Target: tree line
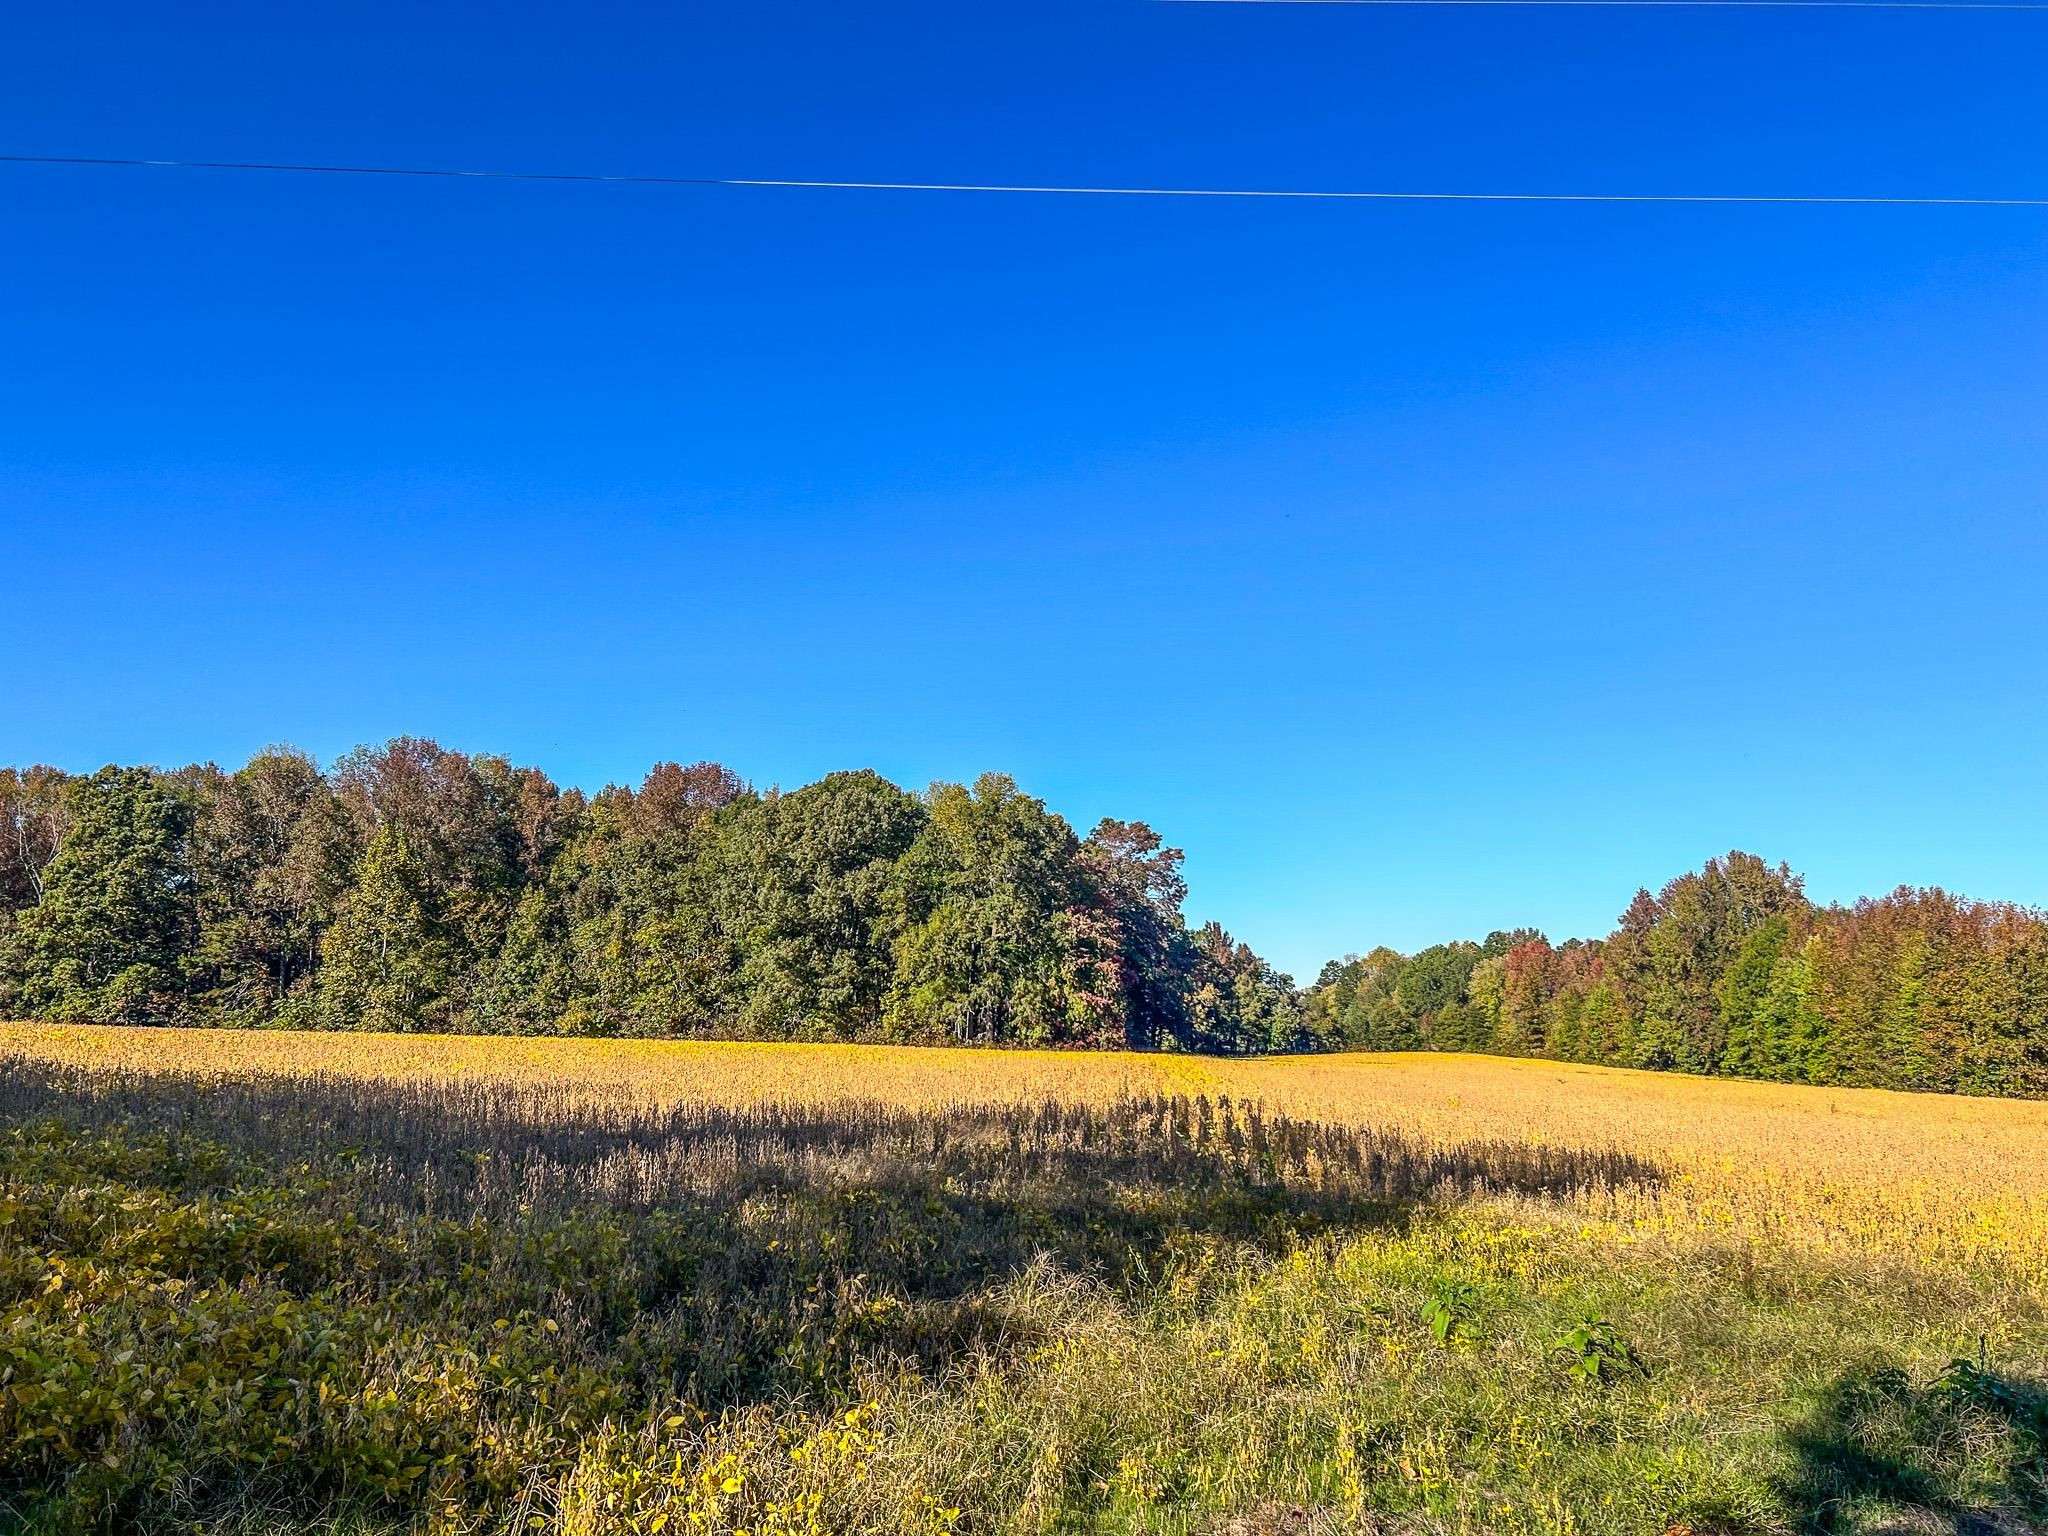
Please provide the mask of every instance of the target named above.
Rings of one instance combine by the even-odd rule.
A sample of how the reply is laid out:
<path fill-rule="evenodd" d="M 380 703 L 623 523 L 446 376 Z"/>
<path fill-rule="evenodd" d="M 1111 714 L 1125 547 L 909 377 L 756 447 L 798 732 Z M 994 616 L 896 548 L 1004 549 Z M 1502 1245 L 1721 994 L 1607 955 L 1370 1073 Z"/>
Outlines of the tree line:
<path fill-rule="evenodd" d="M 1402 953 L 1383 947 L 1332 962 L 1303 990 L 1214 923 L 1188 926 L 1180 854 L 1143 822 L 1105 819 L 1084 837 L 1001 774 L 911 794 L 870 771 L 837 773 L 789 793 L 754 790 L 717 763 L 658 764 L 639 785 L 563 791 L 538 770 L 403 737 L 349 754 L 327 771 L 291 748 L 263 751 L 241 768 L 0 769 L 0 1014 L 72 1021 L 1271 1052 L 1333 1049 L 1478 1051 L 1796 1082 L 2048 1097 L 2048 920 L 2036 910 L 1908 888 L 1848 907 L 1814 905 L 1791 870 L 1738 851 L 1634 898 L 1606 939 L 1553 943 L 1531 928 Z"/>
<path fill-rule="evenodd" d="M 1789 1082 L 2048 1097 L 2048 922 L 2040 912 L 2010 904 L 1966 901 L 1940 890 L 1901 887 L 1885 897 L 1823 908 L 1807 900 L 1798 875 L 1736 851 L 1672 881 L 1656 895 L 1640 889 L 1607 939 L 1555 945 L 1532 929 L 1491 933 L 1483 942 L 1446 943 L 1407 956 L 1384 947 L 1329 963 L 1306 995 L 1304 1034 L 1342 1049 L 1478 1051 Z"/>
<path fill-rule="evenodd" d="M 1000 774 L 911 794 L 870 771 L 836 773 L 794 792 L 756 792 L 720 764 L 658 764 L 637 787 L 563 791 L 536 769 L 407 737 L 350 753 L 326 772 L 301 751 L 269 749 L 231 773 L 208 764 L 167 771 L 115 766 L 77 777 L 46 768 L 0 770 L 0 1015 L 94 1022 L 1267 1051 L 1308 1046 L 1295 986 L 1214 923 L 1191 929 L 1183 918 L 1182 855 L 1143 823 L 1104 819 L 1085 838 Z"/>

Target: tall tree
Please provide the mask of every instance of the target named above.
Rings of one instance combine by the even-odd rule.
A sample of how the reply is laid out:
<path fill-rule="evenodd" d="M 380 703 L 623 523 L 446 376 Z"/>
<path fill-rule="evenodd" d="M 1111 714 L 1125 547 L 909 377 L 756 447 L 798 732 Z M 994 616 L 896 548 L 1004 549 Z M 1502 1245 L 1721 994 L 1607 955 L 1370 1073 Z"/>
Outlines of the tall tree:
<path fill-rule="evenodd" d="M 42 899 L 45 888 L 45 872 L 56 855 L 70 822 L 67 794 L 69 776 L 48 766 L 34 766 L 24 769 L 0 768 L 0 911 L 31 906 Z"/>
<path fill-rule="evenodd" d="M 1595 1064 L 1615 1064 L 1633 1058 L 1632 1021 L 1626 1000 L 1619 985 L 1610 977 L 1604 977 L 1590 992 L 1580 1012 L 1580 1047 L 1576 1059 Z"/>
<path fill-rule="evenodd" d="M 1719 1067 L 1725 1046 L 1722 1015 L 1713 987 L 1749 933 L 1773 916 L 1806 909 L 1798 877 L 1782 864 L 1774 869 L 1752 854 L 1733 852 L 1671 882 L 1657 898 L 1655 919 L 1645 938 L 1637 1064 L 1711 1073 Z"/>
<path fill-rule="evenodd" d="M 17 915 L 3 968 L 16 1006 L 43 1017 L 100 1022 L 155 1023 L 175 1021 L 183 1005 L 186 968 L 197 926 L 188 843 L 194 814 L 189 800 L 146 769 L 109 767 L 72 783 L 67 796 L 68 832 L 41 875 L 42 900 Z"/>
<path fill-rule="evenodd" d="M 728 768 L 705 762 L 656 764 L 637 789 L 609 786 L 577 818 L 577 833 L 551 868 L 550 891 L 568 931 L 567 975 L 550 979 L 546 992 L 568 994 L 567 1002 L 537 1000 L 535 1007 L 559 1007 L 562 1027 L 582 1032 L 659 1035 L 736 1033 L 740 1000 L 734 924 L 716 910 L 718 882 L 704 867 L 707 852 L 720 846 L 723 828 L 751 826 L 757 801 Z"/>
<path fill-rule="evenodd" d="M 1304 1013 L 1291 980 L 1261 959 L 1250 947 L 1233 939 L 1219 924 L 1210 921 L 1195 933 L 1193 941 L 1198 958 L 1192 981 L 1189 1004 L 1190 1044 L 1199 1049 L 1239 1055 L 1302 1049 Z"/>
<path fill-rule="evenodd" d="M 1182 910 L 1187 891 L 1180 869 L 1184 855 L 1143 822 L 1102 819 L 1081 845 L 1080 862 L 1091 891 L 1090 904 L 1100 916 L 1100 946 L 1112 953 L 1125 1043 L 1138 1050 L 1188 1038 L 1187 973 L 1194 960 Z"/>
<path fill-rule="evenodd" d="M 1719 1069 L 1738 1076 L 1766 1076 L 1764 1054 L 1757 1017 L 1770 987 L 1772 973 L 1790 937 L 1790 921 L 1781 913 L 1764 920 L 1745 937 L 1735 957 L 1715 983 L 1715 994 L 1720 1012 L 1723 1043 Z"/>
<path fill-rule="evenodd" d="M 234 774 L 201 776 L 191 847 L 199 928 L 191 966 L 195 1004 L 210 1018 L 229 1023 L 270 1022 L 288 1007 L 305 1013 L 319 940 L 351 878 L 356 845 L 317 765 L 305 754 L 285 747 L 263 751 Z"/>
<path fill-rule="evenodd" d="M 769 796 L 719 820 L 706 848 L 703 887 L 715 925 L 738 965 L 732 981 L 739 1031 L 782 1038 L 858 1038 L 875 1034 L 895 967 L 892 948 L 905 917 L 895 895 L 898 866 L 926 825 L 926 812 L 918 800 L 869 770 L 835 774 L 790 794 Z"/>
<path fill-rule="evenodd" d="M 1767 990 L 1754 1016 L 1759 1064 L 1765 1075 L 1779 1080 L 1822 1083 L 1839 1081 L 1839 1070 L 1833 1055 L 1830 1026 L 1816 996 L 1816 956 L 1824 942 L 1817 933 L 1801 944 L 1785 946 L 1774 965 Z"/>
<path fill-rule="evenodd" d="M 323 943 L 318 1002 L 321 1019 L 328 1027 L 401 1032 L 450 1029 L 457 1020 L 464 941 L 431 871 L 401 824 L 388 821 L 372 834 L 359 873 Z"/>
<path fill-rule="evenodd" d="M 891 1033 L 904 1038 L 986 1043 L 1059 1044 L 1100 1037 L 1106 1001 L 1115 995 L 1114 960 L 1086 915 L 1087 894 L 1079 864 L 1079 845 L 1068 825 L 1002 775 L 986 774 L 970 790 L 958 785 L 936 785 L 928 796 L 929 820 L 901 862 L 896 896 L 903 923 L 884 1019 Z"/>
<path fill-rule="evenodd" d="M 1541 933 L 1520 939 L 1498 955 L 1501 968 L 1501 990 L 1493 1047 L 1509 1054 L 1537 1054 L 1546 1050 L 1545 1009 L 1556 988 L 1555 953 Z"/>
<path fill-rule="evenodd" d="M 1402 969 L 1395 990 L 1395 999 L 1414 1022 L 1423 1042 L 1433 1048 L 1452 1050 L 1483 1049 L 1485 1042 L 1474 1035 L 1490 1032 L 1491 1021 L 1483 1011 L 1467 1005 L 1468 983 L 1483 957 L 1478 944 L 1464 941 L 1431 946 L 1415 954 Z"/>
<path fill-rule="evenodd" d="M 379 748 L 360 748 L 336 764 L 334 790 L 365 851 L 359 884 L 371 880 L 371 851 L 383 840 L 375 868 L 384 885 L 351 894 L 341 918 L 352 926 L 336 952 L 361 942 L 378 951 L 386 942 L 364 926 L 414 910 L 431 939 L 432 956 L 421 961 L 437 977 L 441 995 L 418 1003 L 415 1017 L 449 1026 L 477 1003 L 531 872 L 546 862 L 556 840 L 560 796 L 542 775 L 514 769 L 502 757 L 471 758 L 425 739 L 400 737 Z M 333 998 L 359 995 L 351 987 L 323 989 L 322 1016 L 334 1020 Z M 391 997 L 411 995 L 401 986 Z"/>

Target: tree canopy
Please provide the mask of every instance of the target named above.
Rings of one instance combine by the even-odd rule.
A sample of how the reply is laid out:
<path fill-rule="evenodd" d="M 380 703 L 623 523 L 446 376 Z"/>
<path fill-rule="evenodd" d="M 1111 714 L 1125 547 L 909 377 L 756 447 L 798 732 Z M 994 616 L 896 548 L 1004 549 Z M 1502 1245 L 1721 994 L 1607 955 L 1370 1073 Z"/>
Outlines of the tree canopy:
<path fill-rule="evenodd" d="M 2048 1095 L 2048 922 L 2039 911 L 1906 887 L 1847 907 L 1818 907 L 1806 898 L 1799 876 L 1736 851 L 1672 881 L 1657 894 L 1639 890 L 1606 939 L 1554 945 L 1533 930 L 1432 947 L 1408 957 L 1383 947 L 1328 964 L 1305 998 L 1305 1034 L 1337 1048 L 1471 1050 L 1782 1081 L 2033 1096 Z"/>
<path fill-rule="evenodd" d="M 639 784 L 563 790 L 537 769 L 405 737 L 350 753 L 326 771 L 292 748 L 266 749 L 240 768 L 0 769 L 0 1013 L 77 1021 L 1266 1052 L 1332 1049 L 1481 1051 L 1784 1081 L 2048 1096 L 2048 919 L 2028 908 L 1906 887 L 1847 907 L 1817 907 L 1790 869 L 1735 851 L 1631 899 L 1606 938 L 1554 943 L 1532 927 L 1448 940 L 1407 955 L 1384 945 L 1333 961 L 1303 990 L 1217 923 L 1189 924 L 1181 852 L 1143 821 L 1104 819 L 1085 835 L 1000 773 L 911 793 L 870 771 L 839 772 L 789 792 L 756 790 L 718 763 L 658 763 Z"/>
<path fill-rule="evenodd" d="M 0 773 L 0 1011 L 83 1021 L 1224 1050 L 1304 1048 L 1300 996 L 1290 981 L 1216 927 L 1188 928 L 1179 853 L 1143 822 L 1105 820 L 1086 837 L 1001 774 L 911 794 L 870 771 L 836 773 L 792 792 L 756 791 L 720 764 L 658 763 L 638 785 L 562 791 L 538 770 L 402 737 L 348 754 L 324 774 L 304 753 L 272 748 L 232 773 L 207 764 L 168 772 L 115 767 L 81 778 L 42 768 Z"/>

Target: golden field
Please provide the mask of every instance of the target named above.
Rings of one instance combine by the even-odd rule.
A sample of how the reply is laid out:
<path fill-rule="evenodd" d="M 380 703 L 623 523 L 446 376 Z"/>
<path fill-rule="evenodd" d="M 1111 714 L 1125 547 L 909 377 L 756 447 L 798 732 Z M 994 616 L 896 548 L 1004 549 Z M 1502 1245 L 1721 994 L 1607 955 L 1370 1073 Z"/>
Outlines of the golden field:
<path fill-rule="evenodd" d="M 1077 1530 L 1191 1536 L 1887 1536 L 1909 1530 L 2048 1531 L 2048 1104 L 1771 1085 L 1475 1056 L 1404 1054 L 1249 1059 L 890 1047 L 0 1025 L 0 1530 L 202 1536 L 1048 1536 Z"/>
<path fill-rule="evenodd" d="M 1226 1096 L 1320 1123 L 1390 1130 L 1441 1144 L 1492 1139 L 1632 1153 L 1663 1165 L 1670 1175 L 1656 1190 L 1611 1191 L 1584 1198 L 1577 1214 L 1619 1237 L 1697 1238 L 1858 1252 L 1875 1260 L 2008 1271 L 2000 1278 L 2023 1289 L 2048 1291 L 2048 1103 L 1757 1083 L 1506 1058 L 1423 1053 L 1334 1055 L 1233 1060 L 1189 1056 L 852 1045 L 385 1035 L 0 1024 L 0 1051 L 78 1066 L 199 1074 L 252 1073 L 519 1084 L 568 1098 L 736 1106 L 873 1100 L 912 1109 L 1066 1102 L 1101 1105 L 1139 1094 Z"/>

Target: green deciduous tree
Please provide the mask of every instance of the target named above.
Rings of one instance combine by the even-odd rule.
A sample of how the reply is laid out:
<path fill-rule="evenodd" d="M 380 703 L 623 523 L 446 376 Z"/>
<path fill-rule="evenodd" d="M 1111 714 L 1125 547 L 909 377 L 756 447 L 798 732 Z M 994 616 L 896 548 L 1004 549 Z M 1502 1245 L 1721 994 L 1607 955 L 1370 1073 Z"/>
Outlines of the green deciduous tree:
<path fill-rule="evenodd" d="M 340 809 L 312 758 L 286 747 L 262 752 L 233 775 L 207 774 L 195 780 L 196 811 L 190 847 L 198 917 L 197 941 L 189 964 L 194 1006 L 200 1017 L 223 1023 L 268 1023 L 286 1010 L 306 1013 L 320 937 L 353 877 L 357 847 Z"/>
<path fill-rule="evenodd" d="M 69 785 L 66 808 L 69 824 L 60 847 L 41 874 L 42 899 L 18 914 L 9 937 L 4 967 L 15 1006 L 44 1017 L 102 1022 L 171 1022 L 179 1016 L 198 923 L 187 847 L 194 815 L 190 800 L 146 769 L 109 767 Z"/>
<path fill-rule="evenodd" d="M 1758 1013 L 1770 988 L 1772 972 L 1791 935 L 1790 920 L 1781 913 L 1765 919 L 1744 938 L 1736 955 L 1715 984 L 1715 995 L 1720 1013 L 1723 1042 L 1719 1070 L 1739 1076 L 1767 1076 Z"/>
<path fill-rule="evenodd" d="M 1723 1017 L 1714 987 L 1747 936 L 1770 918 L 1807 908 L 1798 878 L 1782 865 L 1774 869 L 1752 854 L 1733 852 L 1669 883 L 1656 899 L 1654 920 L 1642 940 L 1641 997 L 1637 1041 L 1638 1065 L 1710 1073 L 1719 1067 L 1726 1046 Z"/>
<path fill-rule="evenodd" d="M 756 800 L 717 820 L 706 843 L 702 886 L 721 943 L 733 959 L 735 1016 L 741 1033 L 782 1038 L 854 1039 L 875 1034 L 895 970 L 894 943 L 906 919 L 897 891 L 898 867 L 927 823 L 920 802 L 873 771 L 837 773 L 793 793 Z"/>
<path fill-rule="evenodd" d="M 1198 956 L 1189 1003 L 1189 1045 L 1197 1049 L 1238 1054 L 1299 1050 L 1304 1042 L 1304 1014 L 1292 981 L 1265 962 L 1248 946 L 1236 941 L 1218 923 L 1210 922 L 1197 931 L 1192 939 Z"/>
<path fill-rule="evenodd" d="M 1798 945 L 1787 945 L 1774 963 L 1766 991 L 1754 1015 L 1757 1057 L 1762 1074 L 1776 1080 L 1826 1083 L 1839 1080 L 1828 1020 L 1822 1012 L 1816 995 L 1815 958 L 1824 941 L 1817 934 Z"/>
<path fill-rule="evenodd" d="M 320 1017 L 329 1027 L 389 1031 L 450 1029 L 458 1016 L 464 937 L 446 908 L 443 892 L 402 826 L 388 823 L 373 833 L 355 881 L 323 941 L 318 1003 Z"/>
<path fill-rule="evenodd" d="M 896 891 L 902 926 L 884 1019 L 890 1032 L 901 1038 L 1056 1045 L 1100 1036 L 1117 988 L 1114 957 L 1085 915 L 1088 893 L 1081 877 L 1078 843 L 1068 825 L 1001 775 L 987 774 L 970 790 L 958 785 L 936 785 L 927 797 L 930 819 L 902 860 Z"/>

